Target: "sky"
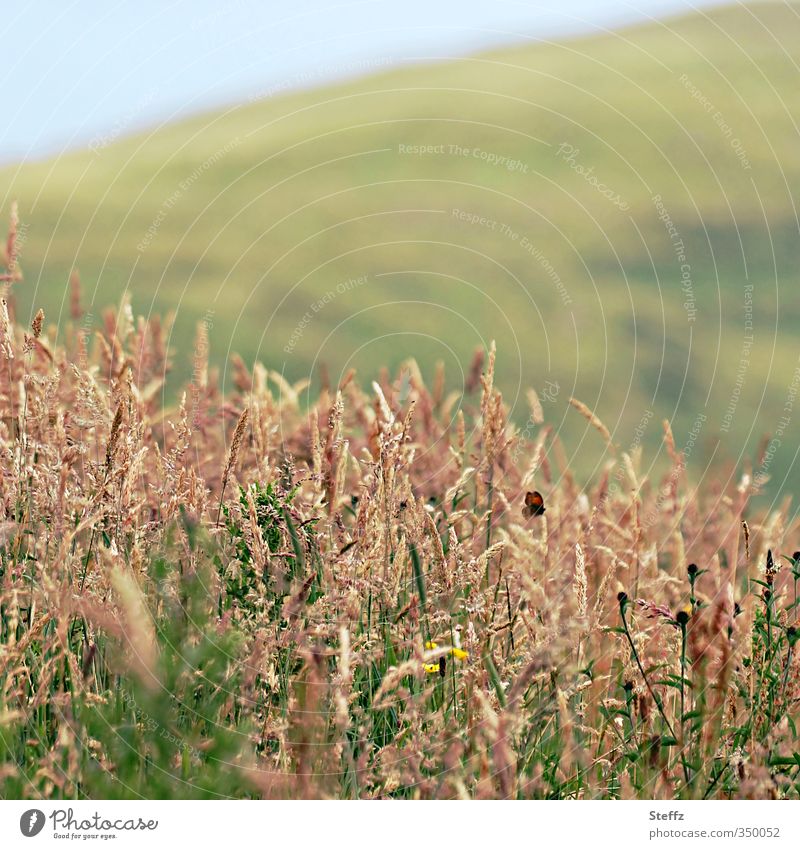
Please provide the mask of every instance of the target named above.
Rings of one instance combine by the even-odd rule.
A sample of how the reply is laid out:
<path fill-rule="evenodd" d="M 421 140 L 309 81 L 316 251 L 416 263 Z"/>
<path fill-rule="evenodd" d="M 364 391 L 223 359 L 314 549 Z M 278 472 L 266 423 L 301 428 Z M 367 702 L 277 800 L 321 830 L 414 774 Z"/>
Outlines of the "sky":
<path fill-rule="evenodd" d="M 51 155 L 100 139 L 107 142 L 131 132 L 242 99 L 320 85 L 336 79 L 367 74 L 393 65 L 462 55 L 501 44 L 543 40 L 606 29 L 623 24 L 715 5 L 714 0 L 636 0 L 627 4 L 601 0 L 293 0 L 25 0 L 6 9 L 0 21 L 4 58 L 1 70 L 4 120 L 0 126 L 0 161 L 17 161 Z"/>

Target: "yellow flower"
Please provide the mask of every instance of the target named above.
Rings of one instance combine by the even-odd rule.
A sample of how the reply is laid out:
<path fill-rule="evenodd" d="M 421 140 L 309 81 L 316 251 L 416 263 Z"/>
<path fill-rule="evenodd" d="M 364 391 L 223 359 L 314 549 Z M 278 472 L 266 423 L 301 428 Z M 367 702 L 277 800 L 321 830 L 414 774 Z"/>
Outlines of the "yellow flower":
<path fill-rule="evenodd" d="M 448 653 L 456 659 L 459 660 L 464 660 L 469 657 L 469 653 L 458 646 L 448 648 Z M 438 643 L 431 641 L 426 641 L 425 646 L 426 650 L 434 650 L 440 647 Z"/>
<path fill-rule="evenodd" d="M 443 655 L 436 663 L 423 663 L 424 671 L 428 674 L 442 673 L 443 660 L 445 659 Z M 460 662 L 469 658 L 469 652 L 457 647 L 450 647 L 446 652 Z M 438 648 L 438 644 L 431 641 L 425 643 L 426 650 L 433 650 Z"/>
<path fill-rule="evenodd" d="M 444 656 L 441 656 L 436 663 L 426 663 L 422 665 L 427 674 L 433 674 L 438 673 L 441 677 L 445 677 L 446 671 L 446 661 Z"/>

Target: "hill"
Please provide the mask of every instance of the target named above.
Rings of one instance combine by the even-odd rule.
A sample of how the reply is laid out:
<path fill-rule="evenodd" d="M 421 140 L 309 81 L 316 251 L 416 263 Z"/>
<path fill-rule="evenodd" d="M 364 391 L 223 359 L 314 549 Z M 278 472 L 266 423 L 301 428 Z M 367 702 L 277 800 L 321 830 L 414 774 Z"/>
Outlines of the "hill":
<path fill-rule="evenodd" d="M 100 306 L 129 290 L 135 314 L 177 311 L 171 345 L 182 352 L 175 365 L 179 378 L 192 373 L 191 342 L 198 321 L 207 324 L 212 357 L 223 368 L 233 350 L 295 379 L 308 375 L 317 382 L 323 363 L 334 380 L 354 365 L 364 379 L 413 355 L 427 370 L 442 359 L 451 386 L 461 389 L 466 379 L 460 367 L 474 348 L 502 339 L 497 379 L 520 422 L 528 417 L 525 388 L 536 388 L 578 465 L 587 475 L 597 468 L 598 442 L 566 402 L 574 394 L 598 412 L 623 450 L 661 439 L 660 418 L 668 417 L 696 479 L 703 476 L 706 455 L 740 464 L 765 433 L 777 438 L 754 472 L 772 476 L 772 493 L 798 482 L 790 439 L 798 387 L 798 158 L 800 19 L 795 5 L 765 4 L 721 9 L 591 37 L 518 46 L 429 66 L 410 66 L 315 91 L 268 97 L 120 140 L 97 139 L 88 150 L 0 171 L 4 211 L 14 197 L 20 203 L 22 283 L 15 294 L 20 319 L 43 306 L 50 322 L 67 322 L 70 269 L 81 269 L 86 326 L 100 326 Z"/>

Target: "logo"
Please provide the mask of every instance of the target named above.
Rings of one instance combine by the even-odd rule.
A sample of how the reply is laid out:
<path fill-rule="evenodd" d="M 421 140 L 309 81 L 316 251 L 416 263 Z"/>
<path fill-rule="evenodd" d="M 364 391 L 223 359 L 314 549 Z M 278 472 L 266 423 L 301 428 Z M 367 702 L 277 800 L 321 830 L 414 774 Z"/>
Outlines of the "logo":
<path fill-rule="evenodd" d="M 27 837 L 33 837 L 39 834 L 44 827 L 46 819 L 44 814 L 41 810 L 35 809 L 31 809 L 24 812 L 20 819 L 20 829 L 23 835 Z"/>

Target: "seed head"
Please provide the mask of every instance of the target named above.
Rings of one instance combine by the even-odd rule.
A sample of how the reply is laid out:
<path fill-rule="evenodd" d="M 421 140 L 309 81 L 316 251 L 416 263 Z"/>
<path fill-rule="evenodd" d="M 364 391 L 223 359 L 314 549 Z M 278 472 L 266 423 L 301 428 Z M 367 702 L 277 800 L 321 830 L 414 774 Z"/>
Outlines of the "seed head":
<path fill-rule="evenodd" d="M 0 349 L 7 360 L 14 359 L 14 353 L 12 344 L 13 336 L 13 332 L 9 315 L 7 300 L 4 298 L 0 300 Z"/>
<path fill-rule="evenodd" d="M 226 465 L 223 473 L 221 491 L 221 499 L 225 491 L 230 473 L 237 461 L 239 451 L 245 434 L 249 411 L 246 407 L 240 417 L 235 428 Z"/>
<path fill-rule="evenodd" d="M 44 318 L 44 311 L 40 308 L 36 314 L 33 320 L 32 325 L 32 330 L 34 338 L 37 339 L 40 337 L 42 329 Z"/>

